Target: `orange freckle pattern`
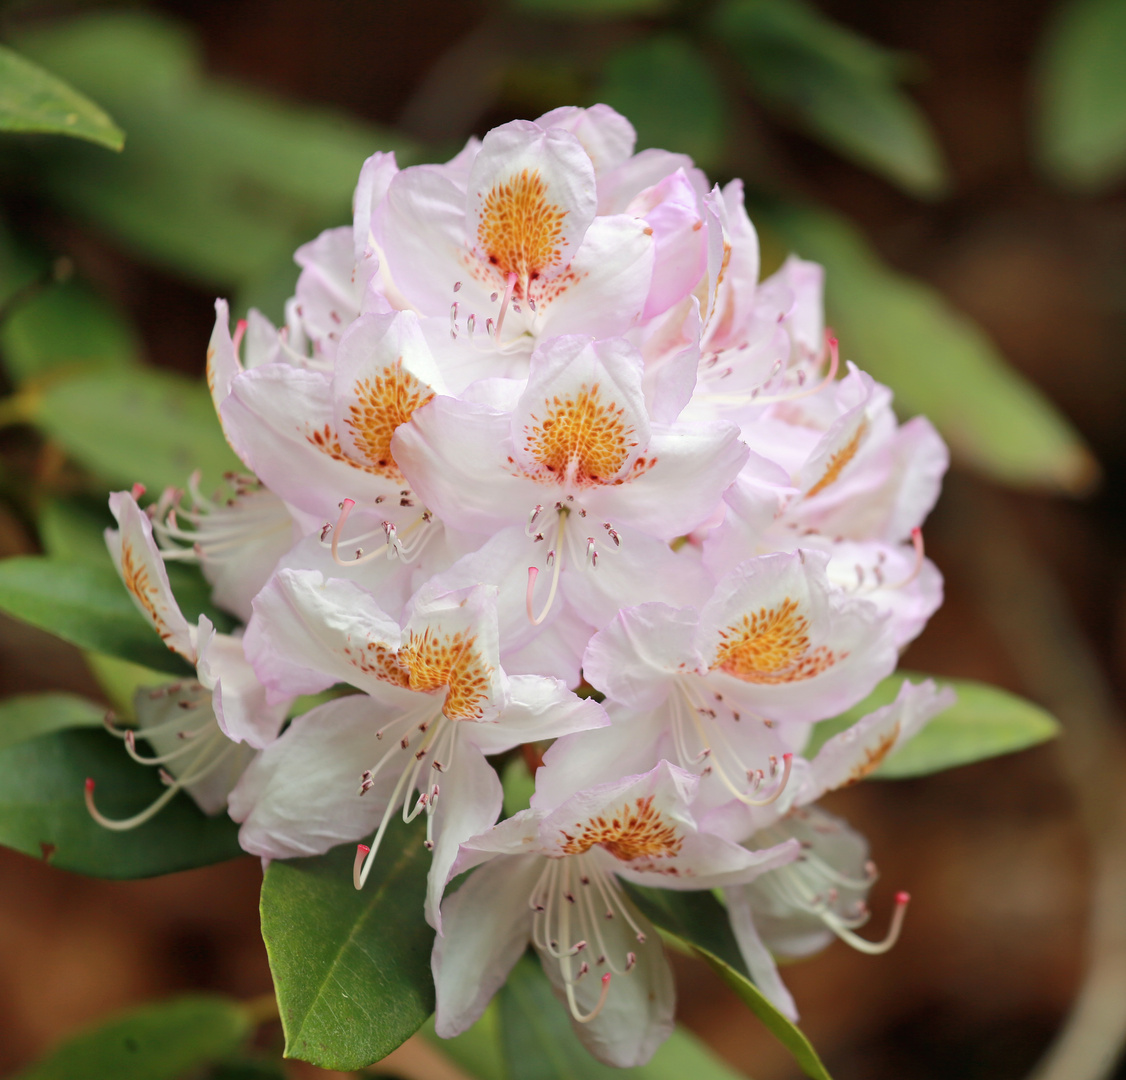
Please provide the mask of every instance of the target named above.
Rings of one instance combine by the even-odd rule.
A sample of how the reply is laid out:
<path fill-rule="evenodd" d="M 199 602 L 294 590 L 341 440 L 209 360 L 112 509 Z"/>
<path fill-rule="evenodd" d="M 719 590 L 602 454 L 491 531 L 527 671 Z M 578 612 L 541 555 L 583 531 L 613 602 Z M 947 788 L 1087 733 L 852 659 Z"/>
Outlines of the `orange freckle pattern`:
<path fill-rule="evenodd" d="M 345 421 L 354 434 L 356 448 L 367 460 L 377 473 L 399 482 L 403 478 L 391 454 L 390 443 L 396 428 L 410 420 L 415 410 L 429 402 L 435 394 L 404 367 L 401 356 L 395 363 L 384 368 L 381 373 L 359 381 L 354 388 L 355 401 L 350 407 Z"/>
<path fill-rule="evenodd" d="M 894 747 L 900 731 L 900 723 L 896 722 L 892 730 L 880 738 L 875 746 L 865 748 L 865 760 L 854 767 L 846 781 L 841 786 L 849 786 L 858 782 L 873 773 L 882 763 Z"/>
<path fill-rule="evenodd" d="M 537 170 L 524 169 L 505 182 L 494 185 L 485 199 L 477 234 L 478 246 L 503 278 L 514 272 L 522 285 L 560 263 L 562 258 L 563 222 L 567 211 L 548 201 L 546 185 Z"/>
<path fill-rule="evenodd" d="M 525 449 L 542 467 L 529 475 L 541 481 L 555 483 L 565 480 L 580 487 L 611 483 L 636 445 L 633 428 L 624 419 L 624 410 L 611 401 L 607 405 L 601 402 L 599 384 L 589 387 L 584 384 L 575 395 L 544 400 L 545 414 L 542 420 L 533 414 L 531 425 L 525 427 Z"/>
<path fill-rule="evenodd" d="M 675 825 L 665 820 L 653 806 L 653 795 L 636 799 L 633 806 L 626 804 L 610 818 L 600 816 L 575 824 L 575 834 L 563 831 L 565 855 L 581 854 L 597 844 L 623 863 L 642 858 L 656 859 L 674 857 L 679 854 L 684 841 L 677 834 Z"/>
<path fill-rule="evenodd" d="M 318 450 L 334 460 L 367 473 L 375 475 L 387 475 L 377 465 L 360 462 L 352 458 L 345 452 L 335 431 L 330 424 L 325 424 L 323 428 L 307 432 L 305 436 L 308 443 Z"/>
<path fill-rule="evenodd" d="M 450 720 L 479 719 L 483 714 L 482 702 L 488 697 L 491 668 L 482 658 L 475 646 L 475 637 L 462 630 L 448 636 L 428 628 L 421 634 L 412 634 L 406 644 L 396 652 L 378 643 L 370 642 L 363 648 L 348 646 L 343 650 L 350 662 L 362 671 L 384 682 L 420 693 L 432 693 L 449 689 L 441 711 Z"/>
<path fill-rule="evenodd" d="M 777 685 L 802 681 L 822 673 L 848 654 L 835 654 L 824 647 L 811 648 L 808 619 L 799 612 L 797 602 L 787 597 L 779 606 L 744 615 L 740 623 L 730 626 L 719 634 L 722 640 L 714 667 L 743 681 L 761 685 Z"/>
<path fill-rule="evenodd" d="M 409 673 L 410 689 L 428 693 L 448 686 L 443 712 L 449 719 L 477 719 L 483 715 L 482 702 L 487 698 L 491 668 L 484 661 L 475 647 L 476 638 L 463 631 L 443 636 L 428 629 L 420 635 L 412 634 L 408 642 L 399 652 L 399 661 Z"/>
<path fill-rule="evenodd" d="M 806 497 L 811 497 L 823 491 L 837 480 L 843 470 L 855 456 L 868 429 L 868 424 L 866 418 L 860 424 L 849 442 L 831 457 L 824 473 L 816 483 L 806 492 Z"/>
<path fill-rule="evenodd" d="M 162 640 L 166 640 L 172 635 L 158 607 L 159 589 L 151 580 L 147 566 L 137 559 L 130 543 L 123 541 L 122 548 L 122 576 L 127 589 L 138 601 L 152 620 Z"/>

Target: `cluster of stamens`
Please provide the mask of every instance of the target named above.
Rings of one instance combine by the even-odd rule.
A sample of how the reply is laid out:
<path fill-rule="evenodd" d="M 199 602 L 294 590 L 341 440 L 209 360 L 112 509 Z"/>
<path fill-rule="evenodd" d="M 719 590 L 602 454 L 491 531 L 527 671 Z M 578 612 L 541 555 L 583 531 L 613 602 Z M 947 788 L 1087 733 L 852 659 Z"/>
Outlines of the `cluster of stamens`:
<path fill-rule="evenodd" d="M 85 783 L 85 802 L 90 815 L 103 827 L 117 831 L 131 830 L 147 822 L 169 803 L 179 791 L 204 780 L 232 758 L 238 748 L 220 729 L 212 709 L 210 693 L 196 681 L 164 686 L 147 692 L 150 701 L 175 696 L 178 713 L 169 719 L 142 729 L 139 734 L 149 742 L 171 735 L 182 744 L 167 752 L 150 756 L 141 754 L 136 747 L 137 730 L 118 726 L 112 713 L 106 713 L 105 729 L 124 742 L 127 753 L 137 762 L 156 767 L 166 790 L 143 810 L 125 819 L 108 818 L 97 809 L 94 800 L 95 780 L 89 777 Z"/>
<path fill-rule="evenodd" d="M 539 567 L 529 566 L 526 596 L 526 607 L 529 620 L 535 625 L 541 625 L 554 605 L 564 561 L 565 544 L 571 545 L 571 555 L 576 564 L 595 569 L 598 565 L 600 550 L 595 535 L 586 535 L 584 547 L 576 552 L 576 546 L 581 543 L 581 532 L 566 529 L 567 519 L 573 514 L 580 520 L 586 519 L 589 513 L 576 502 L 573 495 L 568 495 L 563 499 L 555 502 L 552 509 L 556 515 L 556 527 L 552 545 L 544 562 L 553 572 L 547 599 L 537 616 L 534 606 L 534 591 L 539 572 Z M 544 542 L 546 536 L 542 526 L 543 504 L 536 504 L 530 512 L 524 533 L 536 543 Z M 621 547 L 621 536 L 609 521 L 603 521 L 602 528 L 615 549 Z"/>
<path fill-rule="evenodd" d="M 501 343 L 501 336 L 508 310 L 520 315 L 523 311 L 522 302 L 514 297 L 514 289 L 519 279 L 514 272 L 508 274 L 503 292 L 493 291 L 490 296 L 490 303 L 500 303 L 499 312 L 495 320 L 491 316 L 484 319 L 484 333 L 489 345 L 503 352 L 512 347 L 518 339 L 505 343 Z M 461 303 L 455 299 L 450 305 L 450 335 L 452 340 L 457 340 L 463 331 L 460 316 Z M 477 313 L 471 313 L 465 318 L 464 331 L 471 345 L 479 347 L 478 318 Z M 536 314 L 537 308 L 535 300 L 528 297 L 524 302 L 532 314 Z M 459 281 L 454 283 L 453 292 L 458 294 L 463 284 Z"/>
<path fill-rule="evenodd" d="M 577 1022 L 585 1024 L 597 1016 L 605 1003 L 612 974 L 627 975 L 637 963 L 637 954 L 631 950 L 617 958 L 607 946 L 602 927 L 608 921 L 620 919 L 627 923 L 640 946 L 648 940 L 615 875 L 606 872 L 590 854 L 584 854 L 547 858 L 539 878 L 529 897 L 529 906 L 533 911 L 533 942 L 539 950 L 557 961 L 571 1013 Z M 608 968 L 601 976 L 601 991 L 596 1005 L 587 1013 L 580 1011 L 574 989 L 594 968 Z"/>
<path fill-rule="evenodd" d="M 342 537 L 345 525 L 356 503 L 352 498 L 346 498 L 339 504 L 341 512 L 335 525 L 327 521 L 321 526 L 320 541 L 322 545 L 330 548 L 333 560 L 338 566 L 351 567 L 369 562 L 382 557 L 409 562 L 418 556 L 433 534 L 431 513 L 426 510 L 400 533 L 397 526 L 389 520 L 383 520 L 378 528 L 353 537 L 346 541 Z M 366 551 L 362 546 L 354 546 L 352 558 L 343 558 L 340 553 L 340 546 L 360 545 L 381 534 L 385 542 L 373 550 Z M 410 495 L 409 488 L 401 492 L 404 498 Z"/>
<path fill-rule="evenodd" d="M 430 770 L 437 775 L 446 772 L 453 764 L 457 730 L 456 723 L 448 719 L 428 700 L 420 710 L 415 710 L 390 722 L 375 733 L 376 740 L 381 742 L 389 736 L 394 740 L 372 767 L 363 771 L 358 794 L 362 796 L 374 787 L 377 777 L 395 758 L 403 765 L 371 845 L 358 844 L 353 877 L 355 887 L 360 890 L 366 881 L 388 826 L 397 808 L 401 805 L 402 820 L 409 824 L 425 811 L 427 817 L 426 848 L 433 849 L 433 816 L 440 794 L 440 783 L 422 780 L 426 762 L 430 757 Z M 412 808 L 412 796 L 422 788 Z"/>

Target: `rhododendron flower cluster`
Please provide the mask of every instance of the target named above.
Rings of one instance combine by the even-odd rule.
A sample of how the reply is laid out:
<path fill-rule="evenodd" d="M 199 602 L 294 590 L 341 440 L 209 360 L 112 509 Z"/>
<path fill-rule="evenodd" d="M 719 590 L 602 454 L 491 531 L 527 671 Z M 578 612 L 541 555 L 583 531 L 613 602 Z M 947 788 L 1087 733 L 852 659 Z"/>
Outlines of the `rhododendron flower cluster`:
<path fill-rule="evenodd" d="M 938 495 L 947 450 L 927 420 L 896 421 L 889 391 L 840 356 L 822 321 L 820 267 L 794 258 L 760 282 L 759 248 L 738 181 L 714 188 L 685 155 L 635 148 L 630 123 L 607 106 L 562 109 L 494 129 L 445 164 L 398 168 L 393 154 L 375 153 L 359 174 L 352 227 L 329 230 L 295 254 L 301 271 L 281 328 L 254 311 L 231 332 L 226 302 L 218 301 L 206 372 L 223 430 L 247 470 L 222 498 L 169 491 L 141 512 L 138 491 L 113 495 L 110 546 L 126 586 L 167 644 L 197 667 L 197 681 L 145 693 L 141 725 L 171 786 L 240 821 L 242 847 L 268 860 L 319 854 L 346 841 L 357 845 L 355 887 L 363 888 L 392 817 L 423 818 L 431 857 L 425 915 L 437 932 L 432 961 L 440 1036 L 471 1026 L 530 944 L 588 1048 L 599 1060 L 625 1067 L 645 1062 L 672 1028 L 675 990 L 659 937 L 630 899 L 630 884 L 680 890 L 721 889 L 749 971 L 782 1012 L 797 1014 L 772 957 L 808 955 L 834 935 L 874 952 L 895 940 L 907 898 L 900 895 L 889 938 L 875 944 L 858 935 L 874 873 L 863 837 L 816 805 L 821 794 L 864 777 L 950 701 L 926 681 L 803 757 L 814 727 L 865 699 L 941 602 L 941 576 L 923 554 L 920 528 Z M 196 559 L 214 588 L 213 602 L 246 624 L 233 637 L 187 623 L 173 597 L 161 559 Z M 548 741 L 529 808 L 504 820 L 495 756 Z M 293 717 L 295 699 L 328 691 L 324 701 Z"/>

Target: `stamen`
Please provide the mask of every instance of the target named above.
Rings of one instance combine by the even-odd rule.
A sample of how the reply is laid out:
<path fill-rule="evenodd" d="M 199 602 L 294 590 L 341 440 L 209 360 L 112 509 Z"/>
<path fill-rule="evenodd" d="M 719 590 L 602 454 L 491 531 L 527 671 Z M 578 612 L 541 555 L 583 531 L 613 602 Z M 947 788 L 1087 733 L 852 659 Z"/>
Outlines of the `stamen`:
<path fill-rule="evenodd" d="M 505 317 L 512 295 L 513 289 L 518 279 L 515 272 L 510 272 L 507 277 L 506 287 L 496 325 L 496 336 L 499 340 Z"/>
<path fill-rule="evenodd" d="M 889 588 L 902 589 L 915 581 L 921 571 L 925 558 L 925 552 L 922 531 L 920 527 L 914 527 L 911 531 L 912 542 L 915 554 L 915 564 L 907 577 Z"/>
<path fill-rule="evenodd" d="M 820 913 L 821 920 L 840 938 L 854 948 L 869 955 L 879 955 L 885 953 L 894 947 L 900 935 L 910 897 L 909 893 L 901 891 L 895 897 L 895 907 L 888 932 L 883 940 L 874 943 L 862 938 L 850 929 L 835 915 L 828 911 Z"/>
<path fill-rule="evenodd" d="M 588 1023 L 597 1017 L 602 1010 L 607 999 L 610 982 L 612 977 L 610 972 L 606 972 L 601 978 L 602 987 L 599 1000 L 591 1012 L 584 1015 L 579 1010 L 575 998 L 572 984 L 568 983 L 566 987 L 568 1002 L 571 1014 L 576 1022 L 582 1024 Z"/>
<path fill-rule="evenodd" d="M 360 842 L 357 847 L 353 870 L 353 882 L 354 886 L 357 891 L 362 888 L 361 874 L 364 861 L 370 851 L 370 847 Z"/>
<path fill-rule="evenodd" d="M 235 332 L 232 338 L 233 350 L 237 359 L 241 342 L 247 330 L 248 326 L 247 320 L 241 318 L 236 324 Z"/>
<path fill-rule="evenodd" d="M 569 511 L 557 507 L 558 519 L 555 547 L 548 553 L 547 562 L 552 568 L 552 580 L 547 599 L 538 617 L 534 611 L 534 588 L 539 571 L 538 567 L 529 567 L 526 595 L 526 609 L 529 619 L 533 625 L 541 625 L 549 613 L 557 595 L 563 561 L 564 523 Z"/>

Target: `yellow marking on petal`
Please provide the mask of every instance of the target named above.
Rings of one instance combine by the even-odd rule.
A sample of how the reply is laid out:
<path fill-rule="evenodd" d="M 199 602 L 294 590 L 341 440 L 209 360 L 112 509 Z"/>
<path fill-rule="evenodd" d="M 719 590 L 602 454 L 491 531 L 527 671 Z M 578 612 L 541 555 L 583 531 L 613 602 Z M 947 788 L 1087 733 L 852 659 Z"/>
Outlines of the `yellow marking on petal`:
<path fill-rule="evenodd" d="M 900 730 L 900 724 L 898 720 L 891 731 L 882 736 L 874 747 L 869 747 L 864 750 L 865 760 L 854 767 L 846 781 L 840 787 L 849 786 L 865 778 L 878 769 L 894 747 L 898 738 Z"/>
<path fill-rule="evenodd" d="M 806 497 L 811 497 L 823 491 L 837 480 L 843 470 L 855 456 L 868 429 L 868 423 L 865 418 L 860 424 L 849 442 L 832 456 L 822 476 L 806 493 Z"/>
<path fill-rule="evenodd" d="M 147 564 L 136 557 L 131 543 L 123 538 L 122 543 L 121 560 L 122 578 L 127 589 L 136 599 L 152 620 L 162 640 L 167 641 L 173 635 L 160 609 L 161 591 L 157 584 L 152 581 Z"/>
<path fill-rule="evenodd" d="M 351 458 L 345 451 L 335 430 L 331 425 L 326 423 L 322 428 L 310 431 L 306 430 L 305 438 L 310 445 L 334 460 L 373 475 L 385 475 L 377 465 L 364 463 Z"/>
<path fill-rule="evenodd" d="M 603 404 L 598 383 L 588 388 L 584 383 L 577 393 L 544 401 L 545 413 L 542 420 L 533 414 L 531 427 L 525 426 L 525 449 L 543 468 L 532 474 L 533 478 L 549 482 L 567 481 L 578 486 L 612 483 L 633 449 L 637 446 L 634 429 L 624 418 L 625 411 L 613 401 Z"/>
<path fill-rule="evenodd" d="M 627 862 L 641 858 L 664 858 L 677 856 L 681 849 L 684 840 L 678 835 L 674 824 L 665 820 L 653 806 L 654 796 L 638 797 L 632 807 L 628 803 L 609 819 L 602 815 L 575 824 L 576 834 L 563 831 L 565 855 L 581 854 L 597 844 L 621 861 Z"/>
<path fill-rule="evenodd" d="M 822 673 L 847 654 L 836 654 L 823 647 L 811 648 L 808 619 L 800 613 L 797 602 L 787 597 L 779 606 L 744 615 L 740 623 L 730 626 L 719 634 L 723 641 L 718 650 L 714 667 L 746 682 L 761 685 L 776 685 L 801 681 Z"/>
<path fill-rule="evenodd" d="M 495 184 L 484 200 L 477 235 L 478 244 L 491 265 L 497 269 L 502 277 L 514 272 L 522 287 L 562 261 L 563 221 L 568 212 L 548 201 L 547 186 L 537 170 L 524 169 L 506 182 Z"/>
<path fill-rule="evenodd" d="M 403 479 L 391 453 L 391 439 L 398 426 L 409 421 L 415 410 L 429 402 L 435 396 L 432 390 L 404 368 L 401 357 L 380 373 L 358 381 L 353 389 L 355 399 L 344 421 L 353 432 L 356 449 L 365 456 L 377 474 L 399 481 Z"/>
<path fill-rule="evenodd" d="M 409 641 L 399 652 L 399 661 L 408 672 L 410 689 L 422 692 L 432 692 L 449 687 L 442 711 L 450 719 L 478 719 L 484 714 L 480 704 L 487 698 L 492 670 L 484 661 L 475 647 L 476 638 L 464 630 L 442 636 L 428 628 L 421 635 L 411 634 Z"/>
<path fill-rule="evenodd" d="M 483 714 L 481 703 L 488 697 L 491 668 L 481 657 L 475 646 L 476 637 L 460 630 L 449 636 L 428 627 L 422 634 L 411 634 L 407 643 L 397 651 L 370 641 L 363 650 L 345 646 L 344 654 L 352 664 L 365 673 L 389 684 L 421 693 L 447 691 L 442 713 L 451 720 L 478 720 Z"/>

